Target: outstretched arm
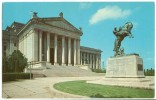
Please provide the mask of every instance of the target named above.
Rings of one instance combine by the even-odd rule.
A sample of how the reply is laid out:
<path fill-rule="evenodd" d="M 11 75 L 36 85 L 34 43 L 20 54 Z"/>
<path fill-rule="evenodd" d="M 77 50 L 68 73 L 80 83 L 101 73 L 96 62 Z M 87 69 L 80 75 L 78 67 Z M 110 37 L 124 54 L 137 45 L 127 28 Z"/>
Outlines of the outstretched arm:
<path fill-rule="evenodd" d="M 113 31 L 114 35 L 117 35 L 117 31 L 118 33 L 116 26 Z"/>

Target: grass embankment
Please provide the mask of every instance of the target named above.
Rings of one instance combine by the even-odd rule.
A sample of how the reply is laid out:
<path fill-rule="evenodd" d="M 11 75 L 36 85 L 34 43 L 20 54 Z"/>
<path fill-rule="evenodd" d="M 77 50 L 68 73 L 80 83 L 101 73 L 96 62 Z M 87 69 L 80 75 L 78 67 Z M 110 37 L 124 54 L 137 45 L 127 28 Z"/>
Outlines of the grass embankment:
<path fill-rule="evenodd" d="M 72 94 L 80 95 L 85 96 L 91 97 L 94 98 L 153 98 L 154 96 L 154 90 L 148 89 L 131 88 L 126 87 L 114 86 L 101 85 L 86 83 L 86 81 L 70 81 L 68 82 L 64 82 L 55 84 L 54 87 L 55 89 L 65 92 Z"/>

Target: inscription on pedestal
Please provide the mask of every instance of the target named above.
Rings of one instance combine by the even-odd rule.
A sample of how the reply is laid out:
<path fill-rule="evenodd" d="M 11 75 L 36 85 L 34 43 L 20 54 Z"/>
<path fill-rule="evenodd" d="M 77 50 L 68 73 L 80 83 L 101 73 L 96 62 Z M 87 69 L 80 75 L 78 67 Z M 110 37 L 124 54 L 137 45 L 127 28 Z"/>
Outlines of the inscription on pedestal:
<path fill-rule="evenodd" d="M 138 64 L 138 71 L 143 71 L 143 67 L 142 64 Z"/>

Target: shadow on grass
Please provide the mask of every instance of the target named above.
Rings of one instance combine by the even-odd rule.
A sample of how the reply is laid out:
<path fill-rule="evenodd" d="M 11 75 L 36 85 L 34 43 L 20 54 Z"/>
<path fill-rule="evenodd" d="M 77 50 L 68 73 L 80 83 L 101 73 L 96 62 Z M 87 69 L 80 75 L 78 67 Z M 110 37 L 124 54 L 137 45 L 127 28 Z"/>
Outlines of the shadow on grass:
<path fill-rule="evenodd" d="M 128 96 L 129 97 L 119 96 L 109 96 L 109 97 L 101 95 L 101 94 L 98 93 L 94 95 L 89 96 L 92 98 L 132 98 Z"/>

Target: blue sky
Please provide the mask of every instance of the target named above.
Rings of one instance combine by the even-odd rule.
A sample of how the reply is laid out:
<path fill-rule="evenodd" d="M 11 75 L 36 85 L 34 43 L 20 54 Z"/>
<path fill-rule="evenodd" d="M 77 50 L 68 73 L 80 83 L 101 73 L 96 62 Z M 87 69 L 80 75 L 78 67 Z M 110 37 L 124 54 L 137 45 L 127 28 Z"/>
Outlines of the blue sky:
<path fill-rule="evenodd" d="M 62 12 L 64 13 L 64 18 L 71 23 L 77 28 L 82 27 L 83 32 L 83 36 L 81 38 L 81 46 L 85 46 L 100 49 L 103 51 L 102 54 L 102 62 L 103 60 L 106 66 L 106 61 L 109 57 L 114 55 L 113 51 L 115 36 L 114 37 L 112 30 L 113 32 L 114 27 L 118 27 L 122 26 L 127 22 L 132 22 L 134 26 L 133 25 L 132 33 L 134 36 L 134 38 L 130 38 L 126 37 L 123 41 L 122 43 L 122 47 L 124 47 L 125 51 L 126 54 L 133 53 L 137 53 L 143 58 L 144 62 L 144 68 L 154 68 L 154 31 L 155 33 L 154 26 L 154 2 L 99 2 L 64 2 L 66 3 L 61 2 L 57 3 L 58 2 L 51 2 L 41 3 L 43 2 L 35 3 L 17 3 L 13 2 L 15 3 L 3 3 L 2 8 L 2 24 L 3 22 L 2 29 L 3 29 L 12 24 L 13 21 L 22 22 L 22 23 L 26 23 L 31 17 L 32 16 L 31 11 L 35 11 L 38 12 L 38 16 L 41 17 L 57 17 L 61 11 Z"/>

